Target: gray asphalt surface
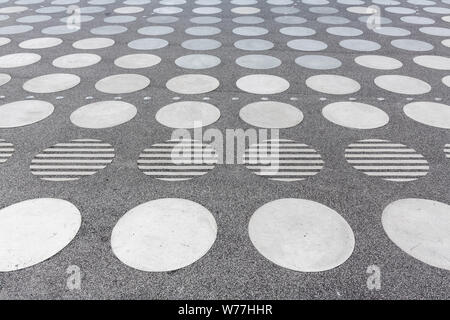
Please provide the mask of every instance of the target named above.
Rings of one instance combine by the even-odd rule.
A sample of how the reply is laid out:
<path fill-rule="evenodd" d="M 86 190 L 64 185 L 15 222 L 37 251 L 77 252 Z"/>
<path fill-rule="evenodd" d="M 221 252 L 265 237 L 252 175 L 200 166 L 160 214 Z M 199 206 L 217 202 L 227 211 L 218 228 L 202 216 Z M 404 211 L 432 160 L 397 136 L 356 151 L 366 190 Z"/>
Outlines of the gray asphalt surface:
<path fill-rule="evenodd" d="M 449 105 L 449 89 L 440 80 L 447 72 L 420 67 L 411 60 L 417 53 L 394 48 L 390 43 L 395 37 L 382 36 L 368 30 L 355 14 L 346 11 L 346 5 L 331 1 L 327 6 L 339 9 L 338 15 L 352 20 L 345 25 L 365 30 L 360 38 L 378 42 L 382 48 L 375 53 L 400 59 L 404 65 L 400 70 L 386 71 L 364 68 L 352 61 L 356 56 L 367 53 L 344 49 L 337 43 L 345 37 L 332 36 L 324 30 L 330 26 L 316 21 L 320 15 L 307 10 L 312 6 L 298 1 L 291 5 L 301 10 L 297 15 L 309 20 L 300 26 L 314 28 L 318 34 L 307 38 L 325 41 L 329 48 L 317 54 L 332 55 L 343 62 L 340 68 L 322 71 L 303 68 L 295 64 L 294 59 L 305 53 L 287 48 L 286 43 L 295 38 L 277 32 L 285 26 L 273 20 L 279 15 L 269 10 L 276 7 L 261 0 L 252 6 L 262 9 L 256 16 L 266 19 L 260 26 L 269 29 L 269 34 L 259 37 L 274 42 L 274 48 L 263 53 L 282 59 L 281 67 L 261 71 L 242 68 L 235 64 L 235 58 L 249 53 L 235 48 L 232 43 L 245 37 L 233 34 L 231 30 L 239 25 L 230 20 L 238 16 L 229 10 L 238 6 L 224 0 L 218 5 L 223 11 L 215 15 L 223 20 L 215 25 L 222 33 L 209 37 L 222 42 L 222 48 L 204 53 L 215 55 L 222 60 L 218 67 L 198 71 L 219 78 L 220 88 L 204 95 L 183 96 L 169 91 L 164 84 L 174 76 L 194 72 L 175 66 L 174 59 L 192 52 L 179 46 L 185 39 L 194 38 L 183 31 L 191 25 L 192 9 L 200 6 L 191 1 L 178 6 L 184 11 L 175 15 L 180 20 L 170 24 L 176 31 L 160 37 L 170 42 L 168 47 L 147 52 L 160 56 L 163 60 L 158 66 L 131 71 L 151 78 L 150 86 L 138 92 L 120 95 L 123 100 L 136 106 L 138 113 L 133 120 L 114 128 L 96 130 L 79 128 L 70 122 L 69 116 L 78 107 L 95 101 L 110 100 L 116 96 L 97 91 L 94 86 L 96 81 L 109 75 L 129 72 L 114 65 L 114 59 L 123 55 L 140 52 L 127 47 L 129 41 L 144 37 L 135 30 L 151 24 L 145 20 L 154 15 L 153 8 L 165 6 L 153 0 L 151 4 L 141 5 L 145 11 L 135 14 L 137 21 L 126 24 L 127 32 L 111 36 L 116 42 L 113 47 L 90 51 L 102 56 L 102 61 L 95 66 L 67 71 L 81 76 L 82 82 L 72 89 L 52 94 L 32 94 L 37 99 L 48 101 L 55 105 L 55 112 L 45 120 L 23 127 L 0 130 L 0 137 L 14 143 L 16 150 L 12 158 L 0 167 L 0 207 L 37 197 L 53 197 L 69 200 L 80 210 L 83 219 L 81 228 L 73 241 L 59 253 L 44 262 L 22 270 L 0 273 L 0 298 L 7 299 L 330 299 L 450 299 L 450 271 L 432 267 L 406 254 L 388 238 L 381 224 L 381 212 L 393 200 L 414 197 L 450 203 L 450 163 L 443 153 L 444 144 L 450 143 L 450 131 L 420 124 L 407 117 L 402 111 L 408 97 L 380 89 L 372 82 L 376 76 L 384 74 L 401 74 L 421 79 L 431 84 L 432 90 L 415 100 L 432 101 L 439 97 L 442 103 Z M 243 92 L 234 85 L 241 76 L 257 73 L 279 75 L 290 82 L 290 88 L 283 93 L 270 96 L 272 100 L 289 103 L 300 108 L 305 115 L 301 125 L 281 130 L 281 137 L 307 143 L 320 152 L 326 164 L 320 173 L 303 181 L 288 183 L 273 181 L 254 175 L 242 165 L 219 165 L 206 175 L 180 183 L 165 182 L 142 175 L 135 162 L 143 148 L 169 139 L 172 130 L 155 121 L 155 113 L 178 96 L 183 100 L 200 100 L 205 97 L 222 112 L 220 119 L 209 127 L 219 129 L 252 127 L 239 118 L 239 110 L 246 104 L 260 100 L 261 96 Z M 218 224 L 217 240 L 205 256 L 189 266 L 173 272 L 153 273 L 138 271 L 123 264 L 112 253 L 110 242 L 111 231 L 119 218 L 132 208 L 146 201 L 166 197 L 186 198 L 200 203 L 211 211 Z M 356 242 L 354 252 L 346 262 L 332 270 L 316 273 L 301 273 L 282 268 L 265 259 L 253 246 L 248 235 L 248 221 L 255 210 L 269 201 L 289 197 L 314 200 L 334 209 L 346 219 L 355 234 Z M 58 183 L 40 180 L 29 172 L 29 164 L 34 155 L 53 144 L 78 138 L 98 138 L 115 146 L 116 156 L 112 164 L 97 174 L 72 182 Z M 367 176 L 351 167 L 344 158 L 344 150 L 349 143 L 366 138 L 389 139 L 409 146 L 425 156 L 431 167 L 427 175 L 413 182 L 395 183 Z M 89 14 L 96 18 L 83 24 L 78 32 L 55 36 L 65 40 L 60 46 L 35 51 L 43 56 L 41 61 L 30 66 L 2 71 L 10 74 L 13 80 L 0 88 L 1 105 L 32 95 L 21 88 L 25 81 L 36 76 L 60 71 L 50 63 L 56 58 L 66 54 L 85 51 L 72 48 L 73 41 L 94 36 L 89 29 L 106 24 L 103 20 L 124 3 L 117 1 L 113 4 L 101 5 L 106 11 Z M 350 98 L 376 106 L 388 113 L 390 120 L 386 126 L 369 130 L 354 130 L 333 124 L 322 116 L 321 109 L 330 102 L 346 101 Z M 324 73 L 348 76 L 361 84 L 361 90 L 351 95 L 336 96 L 319 93 L 308 88 L 304 82 L 310 76 Z M 399 20 L 402 15 L 383 12 L 383 16 L 393 19 L 390 26 L 406 28 L 412 33 L 408 38 L 426 41 L 434 45 L 431 55 L 449 56 L 449 49 L 440 43 L 446 38 L 420 33 L 419 25 L 405 24 Z M 59 20 L 67 13 L 51 13 L 52 20 L 35 24 L 32 31 L 9 36 L 13 42 L 0 48 L 1 55 L 28 51 L 17 47 L 22 40 L 45 36 L 40 32 L 45 27 L 62 24 Z M 68 265 L 78 265 L 82 272 L 82 290 L 69 291 L 66 286 Z M 375 264 L 381 268 L 382 287 L 380 291 L 368 290 L 366 268 Z M 51 6 L 50 0 L 39 4 L 29 4 L 27 11 L 9 15 L 10 19 L 0 22 L 0 27 L 14 24 L 20 16 L 30 15 L 41 6 Z M 419 10 L 419 15 L 432 18 L 437 22 L 432 26 L 449 27 L 440 14 L 428 13 L 418 6 L 400 0 L 401 6 Z M 450 8 L 450 4 L 437 2 L 436 6 Z M 15 5 L 11 0 L 2 7 Z M 92 6 L 81 1 L 80 6 Z"/>

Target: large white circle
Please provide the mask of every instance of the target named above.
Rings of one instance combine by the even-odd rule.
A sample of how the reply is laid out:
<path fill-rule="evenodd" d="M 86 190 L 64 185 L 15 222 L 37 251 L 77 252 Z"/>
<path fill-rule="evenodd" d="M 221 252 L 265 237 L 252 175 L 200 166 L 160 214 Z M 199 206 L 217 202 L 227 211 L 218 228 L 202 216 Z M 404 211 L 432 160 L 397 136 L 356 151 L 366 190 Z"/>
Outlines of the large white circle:
<path fill-rule="evenodd" d="M 440 202 L 426 199 L 410 198 L 397 200 L 391 203 L 384 209 L 382 216 L 382 222 L 384 230 L 390 239 L 402 250 L 413 257 L 429 265 L 443 269 L 450 270 L 450 206 Z"/>
<path fill-rule="evenodd" d="M 329 75 L 326 74 L 322 75 L 317 75 L 309 77 L 306 81 L 306 85 L 312 89 L 316 91 L 329 94 L 342 95 L 354 93 L 360 90 L 360 84 L 354 80 L 343 76 L 335 75 Z"/>
<path fill-rule="evenodd" d="M 52 64 L 56 67 L 61 68 L 70 68 L 68 69 L 77 68 L 81 68 L 91 66 L 101 61 L 101 57 L 99 55 L 87 53 L 77 53 L 73 54 L 70 54 L 58 57 L 54 60 Z"/>
<path fill-rule="evenodd" d="M 111 234 L 111 244 L 113 252 L 124 264 L 139 270 L 153 272 L 161 272 L 179 269 L 187 266 L 198 260 L 208 252 L 216 239 L 217 227 L 214 217 L 206 208 L 190 200 L 166 198 L 147 202 L 136 207 L 127 212 L 116 224 Z"/>
<path fill-rule="evenodd" d="M 380 70 L 392 70 L 400 68 L 403 66 L 402 62 L 394 58 L 378 55 L 363 55 L 355 58 L 355 62 L 360 65 L 368 68 Z"/>
<path fill-rule="evenodd" d="M 423 55 L 421 56 L 417 56 L 413 58 L 413 61 L 417 64 L 424 67 L 439 70 L 450 70 L 450 58 L 441 56 L 433 55 Z"/>
<path fill-rule="evenodd" d="M 240 89 L 246 92 L 256 94 L 274 94 L 283 92 L 287 90 L 290 85 L 288 81 L 283 78 L 276 76 L 272 75 L 260 74 L 254 74 L 242 77 L 236 81 L 236 86 Z"/>
<path fill-rule="evenodd" d="M 134 92 L 141 90 L 145 88 L 150 84 L 150 80 L 146 77 L 138 74 L 119 74 L 106 77 L 98 81 L 95 85 L 95 87 L 98 91 L 111 94 L 122 94 Z"/>
<path fill-rule="evenodd" d="M 137 110 L 135 106 L 129 103 L 121 101 L 101 101 L 88 104 L 83 106 L 74 111 L 70 116 L 71 122 L 77 126 L 84 128 L 97 129 L 110 128 L 124 123 L 134 118 L 137 113 Z"/>
<path fill-rule="evenodd" d="M 85 39 L 79 40 L 73 43 L 73 47 L 77 49 L 86 50 L 93 50 L 106 48 L 112 46 L 116 42 L 112 39 L 106 38 L 87 38 Z"/>
<path fill-rule="evenodd" d="M 412 102 L 405 105 L 403 109 L 404 113 L 409 117 L 414 120 L 427 125 L 440 128 L 450 129 L 450 106 L 444 104 L 433 102 L 423 101 L 418 102 Z"/>
<path fill-rule="evenodd" d="M 412 77 L 400 75 L 383 75 L 375 78 L 374 81 L 377 86 L 385 90 L 396 93 L 410 95 L 418 95 L 427 93 L 431 90 L 431 86 L 427 83 L 421 80 Z"/>
<path fill-rule="evenodd" d="M 19 127 L 31 124 L 42 120 L 46 118 L 54 112 L 54 106 L 50 103 L 45 101 L 35 100 L 23 100 L 5 104 L 0 106 L 0 128 L 10 128 Z"/>
<path fill-rule="evenodd" d="M 33 53 L 12 53 L 14 54 L 3 55 L 5 56 L 0 56 L 0 68 L 14 68 L 26 66 L 38 62 L 41 58 L 41 56 L 37 54 Z"/>
<path fill-rule="evenodd" d="M 29 80 L 24 83 L 23 88 L 24 90 L 35 93 L 52 93 L 70 89 L 74 87 L 80 83 L 80 77 L 76 75 L 72 74 L 60 73 L 55 73 L 36 77 Z"/>
<path fill-rule="evenodd" d="M 352 254 L 355 243 L 353 231 L 344 218 L 335 211 L 324 205 L 310 200 L 289 198 L 277 200 L 267 203 L 255 211 L 249 222 L 249 236 L 254 246 L 265 258 L 282 267 L 297 271 L 308 272 L 317 272 L 332 269 L 344 263 Z"/>
<path fill-rule="evenodd" d="M 209 92 L 214 90 L 219 87 L 219 81 L 215 78 L 207 75 L 197 74 L 185 74 L 173 78 L 166 82 L 166 87 L 171 91 L 182 94 L 200 94 Z"/>
<path fill-rule="evenodd" d="M 131 69 L 148 68 L 156 65 L 161 62 L 161 58 L 155 55 L 151 54 L 132 54 L 128 55 L 122 56 L 114 60 L 114 64 L 122 68 Z"/>
<path fill-rule="evenodd" d="M 61 39 L 52 37 L 41 37 L 43 38 L 38 38 L 30 39 L 23 41 L 19 43 L 19 47 L 23 48 L 24 49 L 44 49 L 53 47 L 57 46 L 63 42 Z"/>
<path fill-rule="evenodd" d="M 337 102 L 329 104 L 322 109 L 323 116 L 328 120 L 338 125 L 350 128 L 361 129 L 374 129 L 383 126 L 389 122 L 389 116 L 382 110 L 371 105 L 352 101 L 346 102 Z"/>
<path fill-rule="evenodd" d="M 20 202 L 7 207 L 0 210 L 0 271 L 4 272 L 18 270 L 35 265 L 55 255 L 71 242 L 79 230 L 81 223 L 81 216 L 79 211 L 74 205 L 67 201 L 59 199 L 45 198 L 39 198 Z"/>
<path fill-rule="evenodd" d="M 264 128 L 287 128 L 295 126 L 303 120 L 303 113 L 298 109 L 290 104 L 274 101 L 262 101 L 251 103 L 242 108 L 239 113 L 240 118 L 251 125 Z"/>
<path fill-rule="evenodd" d="M 220 110 L 213 105 L 208 103 L 196 101 L 181 101 L 167 105 L 158 110 L 155 117 L 158 122 L 168 127 L 175 128 L 196 128 L 210 125 L 218 120 L 220 116 Z"/>

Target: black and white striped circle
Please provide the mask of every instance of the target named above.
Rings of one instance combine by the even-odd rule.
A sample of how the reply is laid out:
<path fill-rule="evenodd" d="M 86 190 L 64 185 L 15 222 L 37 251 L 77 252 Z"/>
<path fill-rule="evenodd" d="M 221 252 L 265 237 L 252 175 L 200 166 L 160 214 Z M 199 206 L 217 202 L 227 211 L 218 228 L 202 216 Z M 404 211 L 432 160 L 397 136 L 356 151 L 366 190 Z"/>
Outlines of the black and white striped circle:
<path fill-rule="evenodd" d="M 444 148 L 444 152 L 447 159 L 450 159 L 450 143 L 448 144 L 446 144 Z"/>
<path fill-rule="evenodd" d="M 109 144 L 97 139 L 76 139 L 66 143 L 58 143 L 44 150 L 33 158 L 30 167 L 31 173 L 43 180 L 52 181 L 72 181 L 77 180 L 85 176 L 90 176 L 103 169 L 112 162 L 115 155 L 113 147 Z"/>
<path fill-rule="evenodd" d="M 402 182 L 413 181 L 427 174 L 429 169 L 429 163 L 424 157 L 413 149 L 399 143 L 395 143 L 388 140 L 376 139 L 365 139 L 349 145 L 345 151 L 345 157 L 348 163 L 358 170 L 370 176 L 375 176 L 388 181 Z"/>
<path fill-rule="evenodd" d="M 296 181 L 303 180 L 320 172 L 324 163 L 320 155 L 317 151 L 306 144 L 284 139 L 272 139 L 251 145 L 245 152 L 243 161 L 244 165 L 256 175 L 263 176 L 275 181 Z"/>
<path fill-rule="evenodd" d="M 0 139 L 0 164 L 4 163 L 11 157 L 15 150 L 13 144 L 3 139 Z"/>
<path fill-rule="evenodd" d="M 195 140 L 183 139 L 179 140 L 169 140 L 163 143 L 158 143 L 153 145 L 149 148 L 144 149 L 140 155 L 138 161 L 138 167 L 144 174 L 160 180 L 169 181 L 182 181 L 191 179 L 205 174 L 209 171 L 213 169 L 218 162 L 218 157 L 216 151 L 208 145 Z"/>

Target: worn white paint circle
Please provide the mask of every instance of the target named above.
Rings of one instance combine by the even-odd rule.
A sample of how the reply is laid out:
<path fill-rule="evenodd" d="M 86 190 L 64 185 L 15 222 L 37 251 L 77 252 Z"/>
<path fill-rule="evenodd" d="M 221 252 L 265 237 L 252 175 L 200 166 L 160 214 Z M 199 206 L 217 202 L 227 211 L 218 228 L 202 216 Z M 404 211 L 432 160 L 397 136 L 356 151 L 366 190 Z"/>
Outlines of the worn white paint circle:
<path fill-rule="evenodd" d="M 413 95 L 418 95 L 427 93 L 431 90 L 431 86 L 427 83 L 419 79 L 407 76 L 399 75 L 383 75 L 375 78 L 374 81 L 377 86 L 385 90 L 396 93 L 400 94 Z"/>
<path fill-rule="evenodd" d="M 100 129 L 113 127 L 127 122 L 134 118 L 137 113 L 137 110 L 135 106 L 126 102 L 112 100 L 114 101 L 100 101 L 85 105 L 75 110 L 70 116 L 71 122 L 75 125 L 83 128 Z"/>
<path fill-rule="evenodd" d="M 175 270 L 185 267 L 195 262 L 207 253 L 215 241 L 217 232 L 217 225 L 213 216 L 207 209 L 199 204 L 189 200 L 176 198 L 166 198 L 149 201 L 136 207 L 127 212 L 117 223 L 112 231 L 111 240 L 112 249 L 117 258 L 127 265 L 138 270 L 153 272 L 161 272 Z"/>
<path fill-rule="evenodd" d="M 450 58 L 441 56 L 433 55 L 424 55 L 420 56 L 413 57 L 413 61 L 417 64 L 424 67 L 433 69 L 438 70 L 450 70 Z"/>
<path fill-rule="evenodd" d="M 87 53 L 76 53 L 74 54 L 70 54 L 58 57 L 54 60 L 52 64 L 56 67 L 61 68 L 70 68 L 68 69 L 77 68 L 81 68 L 91 66 L 96 64 L 101 61 L 101 57 L 99 55 Z"/>
<path fill-rule="evenodd" d="M 384 209 L 382 216 L 382 222 L 384 230 L 390 239 L 402 250 L 413 257 L 429 265 L 443 269 L 450 270 L 450 207 L 448 204 L 426 199 L 408 198 L 398 200 L 391 203 Z"/>
<path fill-rule="evenodd" d="M 74 87 L 80 83 L 80 77 L 76 75 L 72 74 L 62 73 L 55 73 L 36 77 L 29 80 L 24 83 L 23 88 L 24 90 L 35 93 L 50 93 L 57 92 L 70 89 Z"/>
<path fill-rule="evenodd" d="M 303 119 L 303 113 L 297 108 L 289 104 L 275 101 L 261 101 L 248 104 L 241 109 L 239 113 L 240 118 L 251 125 L 264 128 L 289 128 L 298 125 Z"/>
<path fill-rule="evenodd" d="M 93 50 L 106 48 L 114 45 L 115 41 L 113 39 L 107 38 L 88 38 L 80 40 L 79 40 L 73 43 L 73 47 L 77 49 L 86 50 Z"/>
<path fill-rule="evenodd" d="M 0 210 L 0 271 L 5 272 L 17 270 L 32 266 L 44 261 L 55 255 L 71 242 L 79 230 L 81 223 L 81 216 L 79 211 L 74 205 L 67 201 L 59 199 L 47 198 L 38 198 L 20 202 L 9 206 Z"/>
<path fill-rule="evenodd" d="M 151 54 L 131 54 L 129 55 L 125 55 L 118 58 L 114 60 L 114 64 L 122 68 L 129 69 L 133 69 L 146 68 L 154 66 L 161 62 L 161 57 Z"/>
<path fill-rule="evenodd" d="M 338 95 L 342 95 L 354 93 L 360 90 L 360 84 L 356 81 L 347 77 L 336 75 L 326 74 L 321 75 L 317 75 L 309 77 L 306 81 L 306 85 L 310 88 L 316 91 L 324 93 Z"/>
<path fill-rule="evenodd" d="M 41 59 L 41 56 L 37 54 L 33 53 L 15 53 L 11 54 L 0 56 L 0 68 L 14 68 L 21 67 L 33 64 L 37 62 Z"/>
<path fill-rule="evenodd" d="M 254 246 L 265 258 L 282 267 L 297 271 L 308 272 L 318 272 L 332 269 L 344 263 L 352 254 L 355 243 L 353 231 L 344 218 L 335 211 L 325 205 L 309 200 L 289 198 L 277 200 L 267 203 L 255 211 L 249 222 L 249 236 Z"/>
<path fill-rule="evenodd" d="M 145 88 L 150 84 L 150 80 L 146 77 L 138 74 L 119 74 L 115 75 L 109 76 L 100 80 L 95 84 L 95 88 L 99 91 L 106 93 L 113 94 L 122 94 L 134 92 L 141 90 Z"/>
<path fill-rule="evenodd" d="M 421 123 L 431 126 L 446 129 L 450 129 L 450 106 L 440 103 L 425 101 L 407 103 L 404 107 L 403 110 L 406 115 L 412 119 Z"/>
<path fill-rule="evenodd" d="M 42 120 L 46 118 L 54 112 L 54 106 L 50 103 L 45 101 L 35 100 L 23 100 L 21 101 L 17 101 L 6 104 L 0 106 L 0 128 L 10 128 L 19 127 L 31 124 Z"/>
<path fill-rule="evenodd" d="M 287 90 L 290 85 L 288 81 L 278 76 L 263 74 L 254 74 L 242 77 L 236 81 L 236 86 L 243 91 L 250 93 L 257 94 L 274 94 L 283 92 Z"/>
<path fill-rule="evenodd" d="M 384 126 L 389 122 L 389 116 L 382 110 L 368 104 L 351 101 L 346 102 L 337 102 L 329 104 L 322 109 L 323 116 L 328 120 L 338 125 L 349 128 L 360 129 L 372 129 Z"/>
<path fill-rule="evenodd" d="M 218 108 L 211 104 L 205 102 L 193 101 L 182 101 L 163 106 L 156 114 L 156 120 L 160 123 L 168 127 L 175 128 L 196 128 L 210 125 L 218 120 L 220 116 L 220 112 Z"/>
<path fill-rule="evenodd" d="M 215 78 L 211 76 L 199 74 L 184 74 L 171 79 L 166 83 L 166 87 L 170 90 L 177 93 L 184 94 L 200 94 L 209 92 L 214 90 L 219 87 L 219 81 Z"/>
<path fill-rule="evenodd" d="M 43 37 L 39 38 L 29 39 L 19 43 L 19 47 L 20 47 L 24 49 L 44 49 L 53 47 L 57 46 L 63 42 L 61 39 L 52 37 Z"/>
<path fill-rule="evenodd" d="M 380 70 L 392 70 L 400 68 L 403 66 L 402 62 L 394 58 L 378 55 L 363 55 L 355 58 L 355 62 L 360 65 L 368 68 Z"/>

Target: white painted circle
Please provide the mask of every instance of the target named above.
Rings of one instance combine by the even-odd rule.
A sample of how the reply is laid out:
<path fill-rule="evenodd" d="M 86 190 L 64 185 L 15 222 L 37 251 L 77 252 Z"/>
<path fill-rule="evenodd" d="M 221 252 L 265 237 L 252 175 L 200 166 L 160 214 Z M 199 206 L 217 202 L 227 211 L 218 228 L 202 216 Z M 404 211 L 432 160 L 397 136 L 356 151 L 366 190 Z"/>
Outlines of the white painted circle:
<path fill-rule="evenodd" d="M 439 268 L 450 270 L 450 207 L 448 204 L 426 199 L 408 198 L 398 200 L 391 203 L 383 210 L 382 219 L 382 224 L 385 231 L 389 238 L 402 250 L 411 256 L 429 265 Z"/>
<path fill-rule="evenodd" d="M 71 242 L 77 233 L 81 225 L 81 216 L 79 211 L 74 205 L 67 201 L 59 199 L 45 198 L 39 198 L 20 202 L 7 207 L 0 210 L 0 271 L 5 272 L 17 270 L 32 266 L 44 261 L 55 255 Z"/>
<path fill-rule="evenodd" d="M 158 56 L 150 54 L 132 54 L 128 55 L 122 56 L 114 60 L 114 64 L 121 68 L 132 69 L 146 68 L 154 66 L 161 62 L 161 58 Z"/>
<path fill-rule="evenodd" d="M 80 77 L 76 75 L 72 74 L 60 73 L 55 73 L 53 74 L 49 74 L 33 78 L 25 82 L 23 86 L 24 90 L 35 93 L 52 93 L 70 89 L 74 87 L 80 83 Z"/>
<path fill-rule="evenodd" d="M 323 116 L 328 120 L 338 125 L 349 128 L 360 129 L 372 129 L 381 127 L 385 125 L 389 122 L 389 116 L 382 110 L 371 105 L 352 101 L 346 102 L 337 102 L 329 104 L 322 109 Z"/>
<path fill-rule="evenodd" d="M 53 47 L 57 46 L 63 42 L 61 39 L 52 37 L 41 37 L 43 38 L 38 38 L 26 40 L 19 43 L 19 47 L 23 48 L 24 49 L 44 49 Z"/>
<path fill-rule="evenodd" d="M 197 128 L 207 126 L 217 121 L 220 117 L 220 112 L 218 108 L 211 104 L 205 102 L 193 101 L 180 101 L 165 106 L 158 110 L 155 117 L 158 122 L 165 126 L 172 128 Z"/>
<path fill-rule="evenodd" d="M 41 60 L 41 56 L 37 54 L 33 53 L 12 53 L 14 54 L 3 55 L 5 56 L 0 56 L 0 68 L 16 68 L 25 66 L 33 64 Z"/>
<path fill-rule="evenodd" d="M 177 139 L 155 144 L 150 147 L 143 150 L 138 159 L 138 168 L 146 175 L 164 181 L 186 181 L 206 174 L 213 169 L 218 162 L 218 156 L 215 150 L 210 146 L 199 141 L 188 139 Z"/>
<path fill-rule="evenodd" d="M 113 161 L 114 155 L 114 148 L 109 144 L 97 139 L 76 139 L 68 142 L 58 143 L 42 151 L 33 158 L 30 165 L 30 170 L 32 174 L 43 180 L 56 182 L 69 181 L 75 181 L 87 176 L 93 175 L 104 168 Z"/>
<path fill-rule="evenodd" d="M 409 117 L 414 120 L 427 125 L 440 128 L 446 129 L 450 129 L 450 106 L 440 103 L 425 101 L 418 102 L 412 102 L 405 105 L 403 109 L 404 113 Z"/>
<path fill-rule="evenodd" d="M 129 103 L 121 101 L 117 101 L 100 101 L 85 105 L 77 109 L 70 115 L 70 119 L 73 124 L 79 127 L 93 129 L 99 129 L 110 128 L 127 122 L 134 118 L 137 113 L 137 110 L 135 106 Z"/>
<path fill-rule="evenodd" d="M 424 55 L 420 56 L 417 56 L 412 59 L 415 63 L 424 67 L 433 69 L 438 70 L 450 70 L 450 58 L 441 56 L 433 55 Z"/>
<path fill-rule="evenodd" d="M 262 101 L 251 103 L 245 106 L 240 110 L 239 115 L 242 120 L 251 125 L 264 128 L 289 128 L 298 125 L 303 119 L 303 113 L 297 108 L 289 104 L 275 101 Z"/>
<path fill-rule="evenodd" d="M 35 100 L 23 100 L 5 104 L 0 106 L 0 128 L 10 128 L 19 127 L 31 124 L 42 120 L 46 118 L 54 112 L 54 106 L 50 103 L 45 101 Z"/>
<path fill-rule="evenodd" d="M 0 139 L 0 164 L 2 164 L 6 162 L 13 154 L 15 151 L 14 145 L 11 143 L 3 139 Z"/>
<path fill-rule="evenodd" d="M 217 227 L 214 217 L 206 208 L 190 200 L 166 198 L 149 201 L 134 208 L 121 217 L 113 229 L 111 237 L 111 244 L 113 252 L 124 264 L 139 270 L 153 272 L 161 272 L 175 270 L 188 266 L 198 260 L 208 252 L 216 239 Z"/>
<path fill-rule="evenodd" d="M 209 92 L 214 90 L 219 87 L 219 81 L 215 78 L 207 75 L 197 74 L 184 74 L 171 79 L 166 83 L 166 87 L 170 90 L 177 93 L 184 94 L 200 94 Z"/>
<path fill-rule="evenodd" d="M 359 56 L 355 58 L 355 62 L 360 65 L 368 68 L 380 70 L 392 70 L 400 68 L 403 66 L 402 62 L 394 58 L 378 55 L 362 55 L 364 56 Z"/>
<path fill-rule="evenodd" d="M 95 85 L 95 87 L 98 91 L 111 94 L 122 94 L 134 92 L 141 90 L 145 88 L 150 84 L 150 80 L 146 77 L 138 74 L 119 74 L 106 77 L 98 81 Z"/>
<path fill-rule="evenodd" d="M 101 57 L 99 55 L 86 53 L 75 53 L 77 54 L 72 54 L 61 56 L 55 59 L 52 64 L 56 67 L 61 68 L 81 68 L 91 66 L 96 64 L 101 61 Z"/>
<path fill-rule="evenodd" d="M 347 77 L 336 75 L 325 75 L 317 75 L 309 77 L 306 81 L 306 85 L 310 88 L 316 91 L 324 93 L 338 95 L 342 95 L 354 93 L 360 90 L 360 84 L 354 80 Z"/>
<path fill-rule="evenodd" d="M 377 86 L 385 90 L 396 93 L 410 95 L 418 95 L 427 93 L 431 90 L 431 86 L 427 83 L 421 80 L 412 77 L 400 75 L 383 75 L 375 78 L 374 81 Z"/>
<path fill-rule="evenodd" d="M 109 47 L 113 45 L 114 45 L 115 41 L 113 39 L 105 38 L 86 38 L 88 39 L 84 39 L 76 41 L 73 45 L 74 48 L 84 50 L 90 50 L 101 49 Z"/>
<path fill-rule="evenodd" d="M 199 70 L 212 68 L 218 66 L 221 62 L 220 58 L 212 55 L 202 54 L 192 54 L 190 55 L 185 55 L 180 57 L 175 60 L 176 65 L 182 68 Z"/>
<path fill-rule="evenodd" d="M 358 170 L 371 177 L 377 177 L 387 181 L 400 182 L 407 182 L 416 180 L 424 176 L 428 173 L 429 167 L 428 161 L 420 154 L 413 149 L 406 146 L 400 143 L 395 143 L 388 140 L 378 139 L 365 139 L 349 144 L 345 151 L 345 157 L 348 163 Z"/>
<path fill-rule="evenodd" d="M 250 93 L 257 94 L 274 94 L 283 92 L 287 90 L 290 85 L 288 81 L 283 78 L 276 76 L 272 75 L 260 74 L 255 74 L 242 77 L 236 81 L 236 86 L 243 91 Z"/>
<path fill-rule="evenodd" d="M 277 58 L 267 55 L 247 55 L 237 58 L 235 62 L 239 65 L 239 66 L 251 69 L 271 69 L 277 67 L 281 65 L 281 60 Z"/>
<path fill-rule="evenodd" d="M 256 249 L 267 259 L 278 265 L 291 270 L 306 272 L 318 272 L 332 269 L 344 263 L 352 254 L 355 244 L 354 234 L 351 228 L 342 216 L 327 206 L 311 200 L 289 198 L 272 201 L 267 203 L 255 211 L 249 222 L 249 236 Z"/>
<path fill-rule="evenodd" d="M 1 86 L 7 83 L 11 80 L 11 76 L 9 74 L 1 73 L 0 74 L 0 86 Z"/>

